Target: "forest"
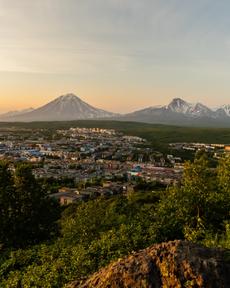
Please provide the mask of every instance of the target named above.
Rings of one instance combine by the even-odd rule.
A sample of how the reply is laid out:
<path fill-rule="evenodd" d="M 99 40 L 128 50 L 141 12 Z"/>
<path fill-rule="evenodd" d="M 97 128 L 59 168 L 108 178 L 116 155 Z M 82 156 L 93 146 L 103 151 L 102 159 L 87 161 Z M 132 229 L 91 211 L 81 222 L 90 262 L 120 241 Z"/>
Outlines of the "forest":
<path fill-rule="evenodd" d="M 134 251 L 147 247 L 152 244 L 177 239 L 184 239 L 210 247 L 230 248 L 230 157 L 225 157 L 219 161 L 217 168 L 211 168 L 208 158 L 204 153 L 198 153 L 193 161 L 186 162 L 182 182 L 177 186 L 155 191 L 135 192 L 125 196 L 121 195 L 108 198 L 100 198 L 81 203 L 73 204 L 64 209 L 49 197 L 44 189 L 32 175 L 31 167 L 26 164 L 20 164 L 13 168 L 9 163 L 0 162 L 0 237 L 1 248 L 0 267 L 0 287 L 15 288 L 44 287 L 51 288 L 62 287 L 70 281 L 84 278 L 111 262 Z"/>
<path fill-rule="evenodd" d="M 182 142 L 191 142 L 214 143 L 230 144 L 230 128 L 221 128 L 199 127 L 187 127 L 157 124 L 152 124 L 133 122 L 105 120 L 80 120 L 76 121 L 68 121 L 46 122 L 16 122 L 14 123 L 0 122 L 0 130 L 3 129 L 12 127 L 16 128 L 33 129 L 43 129 L 44 133 L 48 131 L 52 134 L 54 130 L 61 129 L 68 129 L 72 127 L 89 128 L 93 128 L 114 129 L 127 135 L 139 136 L 146 139 L 154 145 L 158 147 L 171 143 Z"/>

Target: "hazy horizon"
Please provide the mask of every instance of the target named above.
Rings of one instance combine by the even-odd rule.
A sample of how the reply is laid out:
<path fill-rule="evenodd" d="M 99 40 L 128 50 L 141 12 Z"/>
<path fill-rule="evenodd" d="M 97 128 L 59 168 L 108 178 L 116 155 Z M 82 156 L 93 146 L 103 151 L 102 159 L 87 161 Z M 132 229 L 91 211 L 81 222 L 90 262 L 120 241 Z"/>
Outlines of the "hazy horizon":
<path fill-rule="evenodd" d="M 70 92 L 63 94 L 55 97 L 55 98 L 49 100 L 49 102 L 42 103 L 41 105 L 37 106 L 35 106 L 25 107 L 21 109 L 14 109 L 6 111 L 1 112 L 1 114 L 3 114 L 9 112 L 21 111 L 25 110 L 41 108 L 43 106 L 53 101 L 62 96 L 66 96 L 71 94 L 78 97 L 79 98 L 83 101 L 90 105 L 94 106 L 96 108 L 103 109 L 103 107 L 95 106 L 91 104 L 93 103 L 87 103 L 83 98 L 76 94 L 71 92 Z M 201 103 L 202 102 L 192 102 L 188 101 L 184 98 L 179 97 L 175 97 L 171 99 L 170 100 L 170 101 L 166 103 L 161 103 L 158 105 L 146 105 L 142 107 L 140 105 L 137 109 L 126 111 L 122 111 L 122 109 L 119 111 L 113 110 L 107 111 L 110 112 L 114 112 L 120 114 L 125 114 L 130 112 L 134 112 L 139 110 L 151 107 L 158 107 L 167 105 L 176 98 L 179 98 L 191 104 Z M 215 110 L 215 109 L 220 107 L 222 105 L 216 106 L 210 106 L 206 103 L 202 103 L 203 104 L 210 108 Z"/>
<path fill-rule="evenodd" d="M 41 106 L 61 95 L 72 92 L 91 105 L 114 112 L 126 113 L 150 106 L 167 104 L 172 98 L 178 97 L 190 102 L 201 102 L 212 107 L 230 103 L 230 68 L 229 64 L 230 24 L 229 14 L 230 2 L 226 0 L 221 1 L 207 0 L 182 1 L 176 0 L 167 1 L 145 0 L 141 1 L 135 0 L 70 0 L 66 1 L 56 0 L 42 0 L 38 1 L 24 0 L 0 0 L 0 107 L 0 113 L 9 111 Z"/>

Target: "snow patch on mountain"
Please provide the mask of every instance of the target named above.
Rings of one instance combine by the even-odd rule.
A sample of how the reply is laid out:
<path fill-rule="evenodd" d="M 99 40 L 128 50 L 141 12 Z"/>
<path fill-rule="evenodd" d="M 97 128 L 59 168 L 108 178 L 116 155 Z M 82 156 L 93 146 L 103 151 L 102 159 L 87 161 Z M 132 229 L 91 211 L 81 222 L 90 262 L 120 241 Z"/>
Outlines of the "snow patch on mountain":
<path fill-rule="evenodd" d="M 187 102 L 179 98 L 175 98 L 168 104 L 170 105 L 165 106 L 165 108 L 173 112 L 185 114 L 189 113 L 190 110 L 194 108 L 194 105 Z"/>
<path fill-rule="evenodd" d="M 219 113 L 217 114 L 221 115 L 225 116 L 230 117 L 230 105 L 224 105 L 216 109 L 216 113 Z"/>

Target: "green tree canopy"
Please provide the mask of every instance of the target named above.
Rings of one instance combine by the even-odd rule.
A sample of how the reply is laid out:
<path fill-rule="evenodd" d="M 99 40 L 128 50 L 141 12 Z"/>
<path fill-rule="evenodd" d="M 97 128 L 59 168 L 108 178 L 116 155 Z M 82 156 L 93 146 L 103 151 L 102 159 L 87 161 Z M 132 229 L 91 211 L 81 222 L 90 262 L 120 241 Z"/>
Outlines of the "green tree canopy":
<path fill-rule="evenodd" d="M 15 247 L 35 243 L 48 238 L 57 230 L 57 224 L 55 224 L 60 215 L 60 211 L 58 203 L 48 197 L 45 192 L 37 182 L 32 173 L 31 167 L 27 164 L 21 164 L 17 166 L 15 171 L 12 175 L 8 163 L 2 162 L 0 164 L 0 240 L 2 244 Z"/>

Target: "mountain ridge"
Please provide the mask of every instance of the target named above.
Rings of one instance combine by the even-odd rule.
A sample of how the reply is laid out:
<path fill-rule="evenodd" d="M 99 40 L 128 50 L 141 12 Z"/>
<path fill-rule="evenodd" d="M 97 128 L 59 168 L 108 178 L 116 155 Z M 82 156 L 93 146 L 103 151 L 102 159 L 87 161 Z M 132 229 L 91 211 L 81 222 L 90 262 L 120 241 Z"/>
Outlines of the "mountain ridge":
<path fill-rule="evenodd" d="M 132 121 L 148 123 L 180 125 L 185 126 L 223 126 L 230 126 L 230 105 L 224 105 L 220 107 L 215 110 L 199 102 L 194 104 L 187 102 L 180 98 L 174 98 L 168 105 L 160 106 L 154 106 L 135 111 L 121 116 L 120 120 L 127 121 Z"/>
<path fill-rule="evenodd" d="M 48 103 L 36 109 L 32 109 L 29 111 L 24 110 L 20 111 L 10 112 L 0 115 L 0 121 L 7 122 L 23 122 L 46 121 L 64 121 L 98 119 L 106 119 L 122 121 L 131 121 L 148 123 L 180 125 L 185 126 L 224 126 L 222 127 L 230 126 L 230 105 L 223 105 L 214 109 L 207 106 L 199 102 L 195 103 L 190 103 L 180 98 L 175 98 L 167 105 L 149 107 L 126 114 L 118 114 L 106 111 L 102 109 L 96 108 L 85 102 L 71 92 L 60 96 Z"/>
<path fill-rule="evenodd" d="M 77 96 L 69 92 L 68 94 L 60 96 L 50 102 L 27 113 L 5 117 L 0 116 L 0 120 L 7 121 L 20 121 L 24 122 L 37 121 L 64 121 L 86 119 L 97 119 L 111 117 L 117 114 L 110 112 L 94 107 L 83 101 Z"/>
<path fill-rule="evenodd" d="M 24 114 L 30 112 L 34 110 L 35 109 L 31 107 L 29 108 L 28 108 L 20 110 L 15 110 L 9 111 L 5 113 L 0 114 L 0 117 L 8 117 Z"/>

